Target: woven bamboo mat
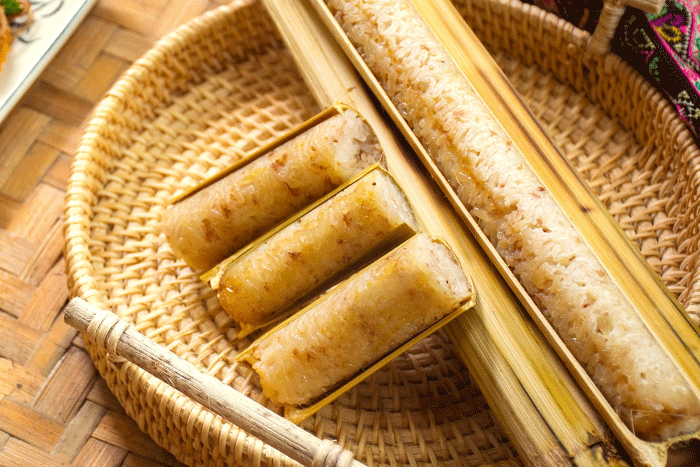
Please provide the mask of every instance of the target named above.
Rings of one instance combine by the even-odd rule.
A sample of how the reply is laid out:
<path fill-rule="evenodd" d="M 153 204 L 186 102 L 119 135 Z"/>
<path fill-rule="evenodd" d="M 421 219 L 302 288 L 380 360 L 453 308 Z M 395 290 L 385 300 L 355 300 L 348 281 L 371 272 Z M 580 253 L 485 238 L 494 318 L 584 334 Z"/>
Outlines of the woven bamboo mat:
<path fill-rule="evenodd" d="M 68 298 L 63 257 L 62 212 L 71 159 L 92 109 L 116 79 L 162 35 L 197 15 L 224 2 L 205 0 L 100 0 L 90 14 L 9 116 L 0 126 L 0 467 L 68 466 L 134 467 L 181 466 L 170 454 L 160 448 L 128 417 L 97 373 L 76 331 L 64 324 L 59 312 Z"/>

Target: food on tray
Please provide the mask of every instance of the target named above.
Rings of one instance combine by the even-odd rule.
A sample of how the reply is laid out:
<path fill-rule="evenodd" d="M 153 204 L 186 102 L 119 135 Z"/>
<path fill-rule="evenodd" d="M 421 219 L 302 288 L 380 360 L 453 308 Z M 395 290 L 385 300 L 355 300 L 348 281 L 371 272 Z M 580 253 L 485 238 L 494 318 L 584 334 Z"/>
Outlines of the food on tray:
<path fill-rule="evenodd" d="M 327 0 L 329 7 L 346 33 L 444 175 L 549 321 L 625 423 L 642 439 L 662 440 L 700 430 L 700 403 L 697 392 L 683 376 L 537 177 L 416 10 L 406 0 Z"/>
<path fill-rule="evenodd" d="M 451 251 L 444 244 L 421 232 L 327 292 L 285 324 L 255 342 L 252 349 L 253 368 L 259 374 L 264 394 L 277 404 L 301 405 L 311 402 L 341 382 L 367 367 L 445 316 L 469 301 L 472 297 L 471 284 Z"/>
<path fill-rule="evenodd" d="M 2 12 L 0 12 L 0 69 L 8 56 L 14 36 L 18 31 L 28 26 L 31 21 L 31 6 L 28 0 L 0 0 L 0 4 L 2 7 Z"/>
<path fill-rule="evenodd" d="M 303 215 L 239 256 L 226 266 L 218 286 L 218 296 L 223 308 L 240 323 L 263 324 L 332 277 L 380 247 L 389 248 L 403 240 L 418 228 L 410 206 L 401 190 L 384 170 L 373 169 Z"/>
<path fill-rule="evenodd" d="M 163 215 L 162 229 L 176 255 L 182 258 L 195 270 L 209 269 L 266 231 L 355 176 L 366 168 L 383 158 L 375 135 L 367 124 L 352 110 L 347 110 L 325 120 L 294 138 L 236 170 L 227 176 L 172 205 Z"/>

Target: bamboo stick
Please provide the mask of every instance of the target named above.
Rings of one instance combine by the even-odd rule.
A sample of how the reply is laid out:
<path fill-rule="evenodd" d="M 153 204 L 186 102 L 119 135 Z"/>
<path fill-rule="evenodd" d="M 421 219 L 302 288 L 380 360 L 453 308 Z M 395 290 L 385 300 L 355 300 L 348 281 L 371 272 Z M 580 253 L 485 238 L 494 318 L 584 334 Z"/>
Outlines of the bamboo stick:
<path fill-rule="evenodd" d="M 114 355 L 128 360 L 234 424 L 305 466 L 320 467 L 363 467 L 363 464 L 353 459 L 353 454 L 329 440 L 323 441 L 286 419 L 250 399 L 211 375 L 201 372 L 198 368 L 136 331 L 132 326 L 109 311 L 97 308 L 80 298 L 73 298 L 64 310 L 64 320 Z"/>
<path fill-rule="evenodd" d="M 580 392 L 537 329 L 533 326 L 489 259 L 427 175 L 410 154 L 401 149 L 405 144 L 396 137 L 393 130 L 382 117 L 352 65 L 307 2 L 295 0 L 263 0 L 310 88 L 320 105 L 327 106 L 341 100 L 355 108 L 368 120 L 375 131 L 386 154 L 388 169 L 405 191 L 423 228 L 432 234 L 445 239 L 467 267 L 474 280 L 478 298 L 475 308 L 447 327 L 457 349 L 505 430 L 527 464 L 532 466 L 593 465 L 601 466 L 621 463 L 612 453 L 609 434 L 596 413 Z"/>

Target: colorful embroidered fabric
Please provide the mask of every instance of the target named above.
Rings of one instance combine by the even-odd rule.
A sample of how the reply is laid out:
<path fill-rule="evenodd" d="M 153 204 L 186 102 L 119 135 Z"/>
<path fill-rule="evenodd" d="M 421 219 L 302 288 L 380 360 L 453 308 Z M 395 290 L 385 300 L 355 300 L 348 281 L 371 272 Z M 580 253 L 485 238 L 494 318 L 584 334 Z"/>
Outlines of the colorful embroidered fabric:
<path fill-rule="evenodd" d="M 696 0 L 668 0 L 659 14 L 645 13 L 637 9 L 628 7 L 621 20 L 611 45 L 612 51 L 624 59 L 655 85 L 675 106 L 682 119 L 686 121 L 698 140 L 700 140 L 700 3 Z M 522 0 L 526 2 L 535 4 L 546 10 L 556 14 L 580 28 L 592 32 L 602 9 L 602 2 L 598 0 Z"/>

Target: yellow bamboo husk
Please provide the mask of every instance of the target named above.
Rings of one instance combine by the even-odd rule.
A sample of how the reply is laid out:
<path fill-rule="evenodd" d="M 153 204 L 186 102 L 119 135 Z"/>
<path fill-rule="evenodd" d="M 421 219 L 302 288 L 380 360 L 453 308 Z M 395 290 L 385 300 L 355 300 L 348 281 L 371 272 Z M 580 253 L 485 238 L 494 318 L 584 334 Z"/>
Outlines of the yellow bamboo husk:
<path fill-rule="evenodd" d="M 622 462 L 614 454 L 610 433 L 542 335 L 529 319 L 523 308 L 482 248 L 423 168 L 414 160 L 410 151 L 406 151 L 378 110 L 359 77 L 329 31 L 322 26 L 311 5 L 305 2 L 265 0 L 266 6 L 318 102 L 323 106 L 341 100 L 353 106 L 370 122 L 386 155 L 388 170 L 406 192 L 421 226 L 429 233 L 445 240 L 472 274 L 478 298 L 473 312 L 461 316 L 447 326 L 448 332 L 504 429 L 528 465 L 614 465 Z"/>
<path fill-rule="evenodd" d="M 603 273 L 611 277 L 618 294 L 631 305 L 630 319 L 642 322 L 641 328 L 650 332 L 649 347 L 658 345 L 666 368 L 688 395 L 688 401 L 697 400 L 700 374 L 698 366 L 699 335 L 678 304 L 586 185 L 571 168 L 517 97 L 493 61 L 449 2 L 415 0 L 411 2 L 446 50 L 449 61 L 454 61 L 459 71 L 501 125 L 493 131 L 504 131 L 522 154 L 528 169 L 535 173 L 545 188 L 555 199 L 557 206 L 580 234 L 585 247 L 589 248 L 602 266 Z M 402 116 L 419 110 L 393 103 L 367 64 L 362 59 L 322 1 L 314 4 L 351 59 L 448 196 L 457 211 L 481 243 L 494 263 L 576 377 L 592 402 L 598 409 L 636 462 L 648 465 L 665 465 L 668 448 L 677 442 L 698 437 L 697 431 L 674 433 L 647 441 L 640 439 L 620 417 L 564 343 L 558 334 L 481 230 L 484 226 L 476 223 L 439 165 L 416 135 L 416 127 L 410 128 Z M 388 29 L 388 21 L 381 26 Z M 423 128 L 431 124 L 421 122 Z M 677 412 L 682 419 L 684 412 Z"/>

